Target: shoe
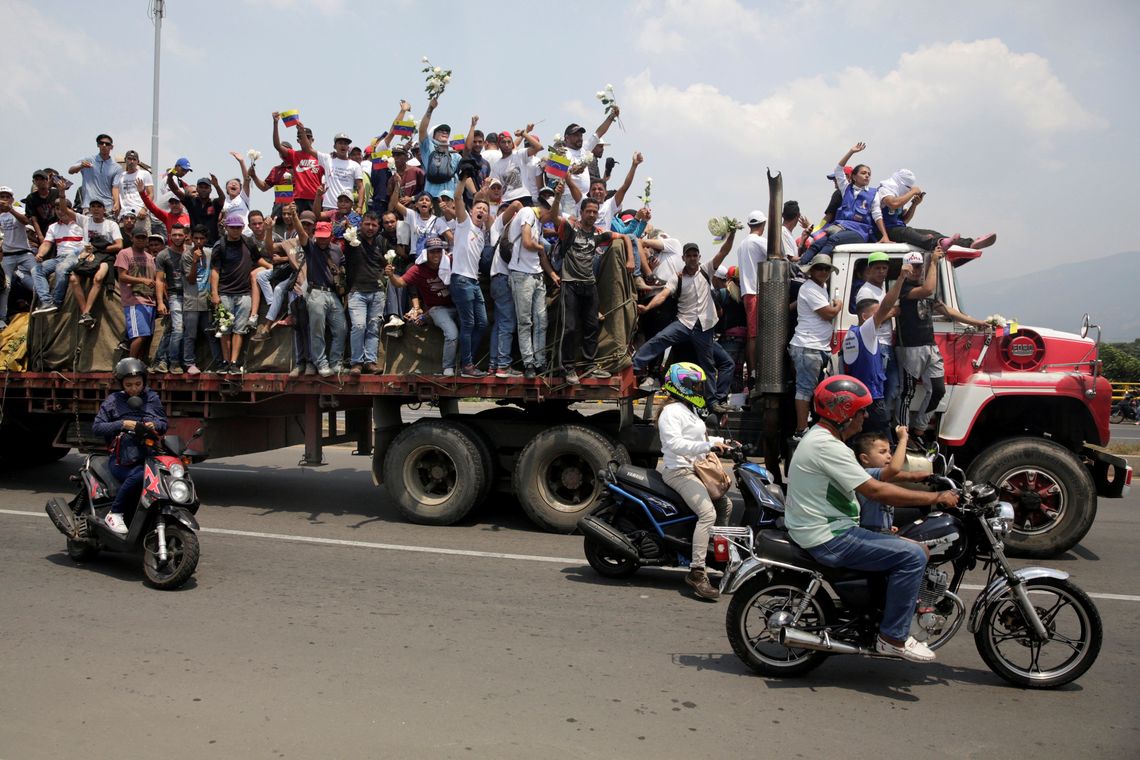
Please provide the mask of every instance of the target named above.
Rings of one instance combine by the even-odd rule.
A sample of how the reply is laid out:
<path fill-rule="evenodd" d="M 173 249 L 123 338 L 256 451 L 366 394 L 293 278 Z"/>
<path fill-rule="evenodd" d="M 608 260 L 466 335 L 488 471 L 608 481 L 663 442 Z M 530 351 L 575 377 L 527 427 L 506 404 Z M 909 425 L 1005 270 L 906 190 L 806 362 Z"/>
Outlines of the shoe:
<path fill-rule="evenodd" d="M 31 312 L 32 315 L 35 315 L 49 313 L 57 311 L 58 307 L 53 303 L 49 302 L 45 302 Z"/>
<path fill-rule="evenodd" d="M 149 371 L 156 373 L 164 374 L 170 371 L 168 363 L 164 360 L 156 363 Z"/>
<path fill-rule="evenodd" d="M 571 369 L 565 373 L 565 380 L 567 384 L 574 385 L 580 385 L 580 379 L 578 375 L 575 371 Z"/>
<path fill-rule="evenodd" d="M 363 372 L 367 374 L 380 374 L 381 370 L 377 364 L 373 362 L 368 362 L 363 365 Z"/>
<path fill-rule="evenodd" d="M 89 312 L 85 312 L 79 316 L 79 323 L 89 329 L 95 327 L 96 322 L 93 316 Z"/>
<path fill-rule="evenodd" d="M 686 575 L 685 582 L 693 588 L 698 597 L 712 601 L 719 599 L 720 595 L 719 591 L 710 584 L 707 574 L 704 568 L 691 568 L 689 573 Z"/>
<path fill-rule="evenodd" d="M 405 323 L 403 319 L 393 314 L 384 325 L 384 329 L 395 329 L 402 328 Z"/>
<path fill-rule="evenodd" d="M 358 376 L 362 374 L 361 364 L 353 364 L 351 366 L 349 374 L 354 376 Z"/>
<path fill-rule="evenodd" d="M 184 371 L 182 367 L 178 365 L 175 365 L 169 369 L 170 374 L 180 375 L 184 373 Z"/>
<path fill-rule="evenodd" d="M 720 401 L 716 401 L 709 405 L 709 410 L 715 414 L 726 414 L 734 410 L 734 408 L 725 403 Z"/>
<path fill-rule="evenodd" d="M 302 371 L 302 367 L 299 365 L 293 367 L 290 371 L 287 376 L 290 378 L 297 378 L 301 376 Z"/>
<path fill-rule="evenodd" d="M 335 374 L 333 369 L 329 366 L 323 366 L 318 371 L 319 376 L 326 378 L 331 376 Z"/>
<path fill-rule="evenodd" d="M 259 326 L 259 316 L 255 313 L 250 315 L 248 319 L 248 326 L 251 328 L 255 328 Z"/>
<path fill-rule="evenodd" d="M 305 365 L 305 368 L 303 374 L 306 376 L 314 376 L 318 374 L 318 371 L 315 365 L 310 363 Z"/>
<path fill-rule="evenodd" d="M 228 372 L 229 362 L 227 361 L 222 361 L 217 364 L 217 366 L 210 369 L 210 371 L 216 374 L 225 374 Z"/>
<path fill-rule="evenodd" d="M 791 437 L 791 441 L 794 443 L 799 443 L 807 433 L 808 429 L 806 428 L 795 432 Z"/>
<path fill-rule="evenodd" d="M 109 512 L 104 521 L 107 526 L 115 533 L 120 535 L 124 535 L 128 533 L 128 528 L 121 514 Z"/>
<path fill-rule="evenodd" d="M 975 249 L 980 249 L 991 246 L 996 243 L 997 237 L 996 233 L 988 233 L 973 239 L 972 248 Z"/>
<path fill-rule="evenodd" d="M 244 372 L 244 367 L 235 363 L 230 363 L 226 374 L 233 375 L 242 375 Z"/>
<path fill-rule="evenodd" d="M 520 378 L 524 377 L 524 372 L 509 367 L 505 370 L 508 378 Z"/>
<path fill-rule="evenodd" d="M 442 370 L 442 377 L 455 377 L 455 372 L 454 368 L 446 368 Z"/>
<path fill-rule="evenodd" d="M 902 647 L 889 643 L 880 636 L 876 638 L 875 652 L 882 655 L 901 658 L 908 661 L 922 663 L 934 661 L 936 657 L 935 652 L 924 644 L 909 636 Z"/>
<path fill-rule="evenodd" d="M 646 377 L 638 386 L 639 390 L 649 393 L 653 393 L 658 391 L 662 388 L 659 382 L 655 377 Z"/>
<path fill-rule="evenodd" d="M 960 237 L 960 236 L 957 232 L 949 237 L 940 238 L 939 245 L 943 252 L 948 252 L 950 247 L 956 244 Z"/>
<path fill-rule="evenodd" d="M 201 373 L 201 371 L 196 364 L 191 364 L 186 370 L 187 374 L 192 375 L 197 375 Z"/>
<path fill-rule="evenodd" d="M 252 336 L 251 341 L 256 342 L 261 342 L 269 340 L 270 336 L 270 325 L 267 323 L 258 324 L 255 334 Z"/>
<path fill-rule="evenodd" d="M 464 366 L 461 370 L 460 376 L 467 378 L 481 378 L 486 377 L 488 373 L 480 369 L 474 364 Z"/>
<path fill-rule="evenodd" d="M 331 368 L 334 374 L 340 375 L 345 372 L 344 367 L 340 362 L 338 362 L 331 365 Z"/>
<path fill-rule="evenodd" d="M 586 376 L 599 379 L 607 379 L 612 378 L 612 373 L 606 371 L 599 368 L 596 368 L 589 371 Z"/>
<path fill-rule="evenodd" d="M 537 373 L 534 367 L 530 366 L 526 366 L 524 373 L 524 378 L 528 380 L 533 380 L 537 378 Z"/>

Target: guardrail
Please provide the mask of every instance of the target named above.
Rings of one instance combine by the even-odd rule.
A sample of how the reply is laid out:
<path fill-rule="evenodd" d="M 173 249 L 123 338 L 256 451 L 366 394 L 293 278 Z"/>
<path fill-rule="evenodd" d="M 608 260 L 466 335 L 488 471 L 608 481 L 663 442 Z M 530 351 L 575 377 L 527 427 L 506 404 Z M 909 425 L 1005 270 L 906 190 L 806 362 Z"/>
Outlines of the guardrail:
<path fill-rule="evenodd" d="M 1119 400 L 1128 392 L 1140 392 L 1140 383 L 1118 382 L 1113 381 L 1112 384 L 1112 397 L 1113 401 Z"/>

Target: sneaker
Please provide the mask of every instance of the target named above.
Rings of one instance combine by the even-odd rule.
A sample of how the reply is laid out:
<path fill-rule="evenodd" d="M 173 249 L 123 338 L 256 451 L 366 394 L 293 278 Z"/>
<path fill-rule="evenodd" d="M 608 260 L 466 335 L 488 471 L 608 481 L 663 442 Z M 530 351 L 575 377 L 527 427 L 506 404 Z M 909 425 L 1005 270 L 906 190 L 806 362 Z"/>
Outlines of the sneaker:
<path fill-rule="evenodd" d="M 640 391 L 651 393 L 657 392 L 661 389 L 661 385 L 657 379 L 653 377 L 646 377 L 638 386 Z"/>
<path fill-rule="evenodd" d="M 321 367 L 318 371 L 319 376 L 326 378 L 331 376 L 335 374 L 333 369 L 329 366 L 325 366 Z"/>
<path fill-rule="evenodd" d="M 374 362 L 369 362 L 363 365 L 363 372 L 367 374 L 381 374 L 381 368 Z"/>
<path fill-rule="evenodd" d="M 163 360 L 156 363 L 150 370 L 151 372 L 155 373 L 164 374 L 170 371 L 168 363 L 164 360 Z"/>
<path fill-rule="evenodd" d="M 293 367 L 290 371 L 287 376 L 290 378 L 296 378 L 300 377 L 303 368 L 299 365 Z"/>
<path fill-rule="evenodd" d="M 128 528 L 121 514 L 111 512 L 107 514 L 104 522 L 115 534 L 124 535 L 128 532 Z"/>
<path fill-rule="evenodd" d="M 600 379 L 607 379 L 612 378 L 612 373 L 606 371 L 599 368 L 594 368 L 585 376 Z"/>
<path fill-rule="evenodd" d="M 240 375 L 244 373 L 244 367 L 235 363 L 231 362 L 228 367 L 227 374 L 230 375 Z"/>
<path fill-rule="evenodd" d="M 303 375 L 308 376 L 314 376 L 318 374 L 318 371 L 315 365 L 308 363 L 305 367 Z"/>
<path fill-rule="evenodd" d="M 186 370 L 187 374 L 192 375 L 196 375 L 201 374 L 201 370 L 197 366 L 196 364 L 191 364 Z"/>
<path fill-rule="evenodd" d="M 719 599 L 720 595 L 719 591 L 710 584 L 707 574 L 704 568 L 691 568 L 689 573 L 686 575 L 685 582 L 693 588 L 698 597 L 712 601 Z"/>
<path fill-rule="evenodd" d="M 339 375 L 345 372 L 343 364 L 338 362 L 331 365 L 331 368 L 334 374 Z"/>
<path fill-rule="evenodd" d="M 988 233 L 973 239 L 972 248 L 975 249 L 980 249 L 988 247 L 996 243 L 997 237 L 996 233 Z"/>
<path fill-rule="evenodd" d="M 486 377 L 488 373 L 480 369 L 475 364 L 471 364 L 463 367 L 460 373 L 460 377 L 471 378 L 481 378 Z"/>
<path fill-rule="evenodd" d="M 510 372 L 508 368 L 499 368 L 494 371 L 494 376 L 499 379 L 507 379 L 511 377 Z"/>
<path fill-rule="evenodd" d="M 79 323 L 83 326 L 89 329 L 93 328 L 96 323 L 94 318 L 89 312 L 85 312 L 79 316 Z"/>
<path fill-rule="evenodd" d="M 256 342 L 261 342 L 269 340 L 270 336 L 270 325 L 267 323 L 258 324 L 255 334 L 251 337 L 251 341 Z"/>
<path fill-rule="evenodd" d="M 574 385 L 580 385 L 580 379 L 577 373 L 573 369 L 569 369 L 565 374 L 565 380 L 567 384 Z"/>
<path fill-rule="evenodd" d="M 505 369 L 508 378 L 520 378 L 524 377 L 524 372 L 509 367 Z"/>
<path fill-rule="evenodd" d="M 350 369 L 349 375 L 358 376 L 362 374 L 362 369 L 360 364 L 353 364 Z"/>
<path fill-rule="evenodd" d="M 392 315 L 384 326 L 385 330 L 402 328 L 405 323 L 403 319 L 395 315 Z"/>
<path fill-rule="evenodd" d="M 215 374 L 226 374 L 229 366 L 229 362 L 223 360 L 213 367 L 211 367 L 209 371 Z"/>
<path fill-rule="evenodd" d="M 533 380 L 537 377 L 537 373 L 534 367 L 530 366 L 526 366 L 524 373 L 524 378 L 528 380 Z"/>
<path fill-rule="evenodd" d="M 950 247 L 956 244 L 960 238 L 960 234 L 956 233 L 948 237 L 940 238 L 939 245 L 944 252 L 948 252 Z"/>
<path fill-rule="evenodd" d="M 57 311 L 58 306 L 51 302 L 45 302 L 31 312 L 32 315 L 35 315 L 49 313 Z"/>
<path fill-rule="evenodd" d="M 455 377 L 455 372 L 454 368 L 446 368 L 442 370 L 442 377 Z"/>
<path fill-rule="evenodd" d="M 934 661 L 936 657 L 935 652 L 924 644 L 909 636 L 902 647 L 889 643 L 880 636 L 876 638 L 875 653 L 882 655 L 901 658 L 909 661 L 922 663 Z"/>
<path fill-rule="evenodd" d="M 185 373 L 182 367 L 178 365 L 174 365 L 169 370 L 170 374 L 179 375 Z"/>
<path fill-rule="evenodd" d="M 725 403 L 720 401 L 716 401 L 709 405 L 709 410 L 715 414 L 727 414 L 732 409 Z"/>

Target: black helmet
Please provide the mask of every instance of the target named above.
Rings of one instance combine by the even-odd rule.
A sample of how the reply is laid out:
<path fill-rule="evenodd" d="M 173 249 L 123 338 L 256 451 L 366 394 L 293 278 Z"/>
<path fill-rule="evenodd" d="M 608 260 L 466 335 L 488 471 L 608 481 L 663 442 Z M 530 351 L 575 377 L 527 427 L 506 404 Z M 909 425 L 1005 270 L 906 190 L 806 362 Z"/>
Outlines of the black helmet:
<path fill-rule="evenodd" d="M 127 378 L 137 376 L 142 378 L 145 385 L 147 378 L 147 369 L 145 364 L 138 359 L 131 357 L 127 357 L 118 361 L 114 369 L 113 374 L 115 378 L 121 385 Z"/>

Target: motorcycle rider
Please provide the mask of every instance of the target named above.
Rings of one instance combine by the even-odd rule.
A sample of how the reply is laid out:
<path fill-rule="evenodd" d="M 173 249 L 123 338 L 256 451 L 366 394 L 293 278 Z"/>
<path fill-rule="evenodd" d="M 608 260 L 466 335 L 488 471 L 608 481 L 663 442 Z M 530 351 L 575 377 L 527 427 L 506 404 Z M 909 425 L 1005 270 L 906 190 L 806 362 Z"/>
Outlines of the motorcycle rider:
<path fill-rule="evenodd" d="M 167 430 L 167 417 L 159 395 L 147 386 L 147 366 L 139 359 L 128 357 L 120 360 L 115 366 L 113 373 L 122 390 L 112 392 L 101 405 L 92 427 L 94 433 L 104 437 L 110 448 L 109 469 L 120 484 L 105 522 L 116 534 L 126 534 L 129 530 L 123 518 L 125 505 L 136 503 L 141 494 L 146 452 L 134 436 L 122 433 L 133 433 L 140 425 L 161 436 Z M 142 403 L 135 401 L 132 407 L 131 398 L 139 398 Z"/>
<path fill-rule="evenodd" d="M 874 651 L 916 662 L 934 661 L 934 652 L 907 634 L 928 558 L 924 547 L 914 542 L 859 527 L 860 507 L 855 493 L 889 506 L 956 506 L 958 499 L 957 493 L 912 491 L 873 478 L 859 464 L 852 450 L 844 442 L 860 432 L 873 397 L 864 384 L 852 376 L 836 375 L 820 381 L 813 394 L 814 407 L 820 421 L 804 435 L 790 461 L 785 523 L 792 539 L 822 565 L 888 574 L 885 607 Z"/>
<path fill-rule="evenodd" d="M 665 468 L 663 474 L 664 481 L 680 495 L 698 518 L 693 534 L 690 570 L 685 580 L 700 598 L 713 601 L 719 598 L 719 591 L 710 584 L 705 567 L 710 530 L 714 524 L 725 525 L 732 506 L 726 495 L 714 503 L 703 483 L 694 472 L 694 459 L 710 451 L 725 452 L 729 447 L 725 439 L 708 435 L 702 416 L 706 406 L 705 389 L 706 372 L 698 365 L 680 361 L 669 368 L 663 389 L 670 397 L 658 413 L 657 423 Z"/>

